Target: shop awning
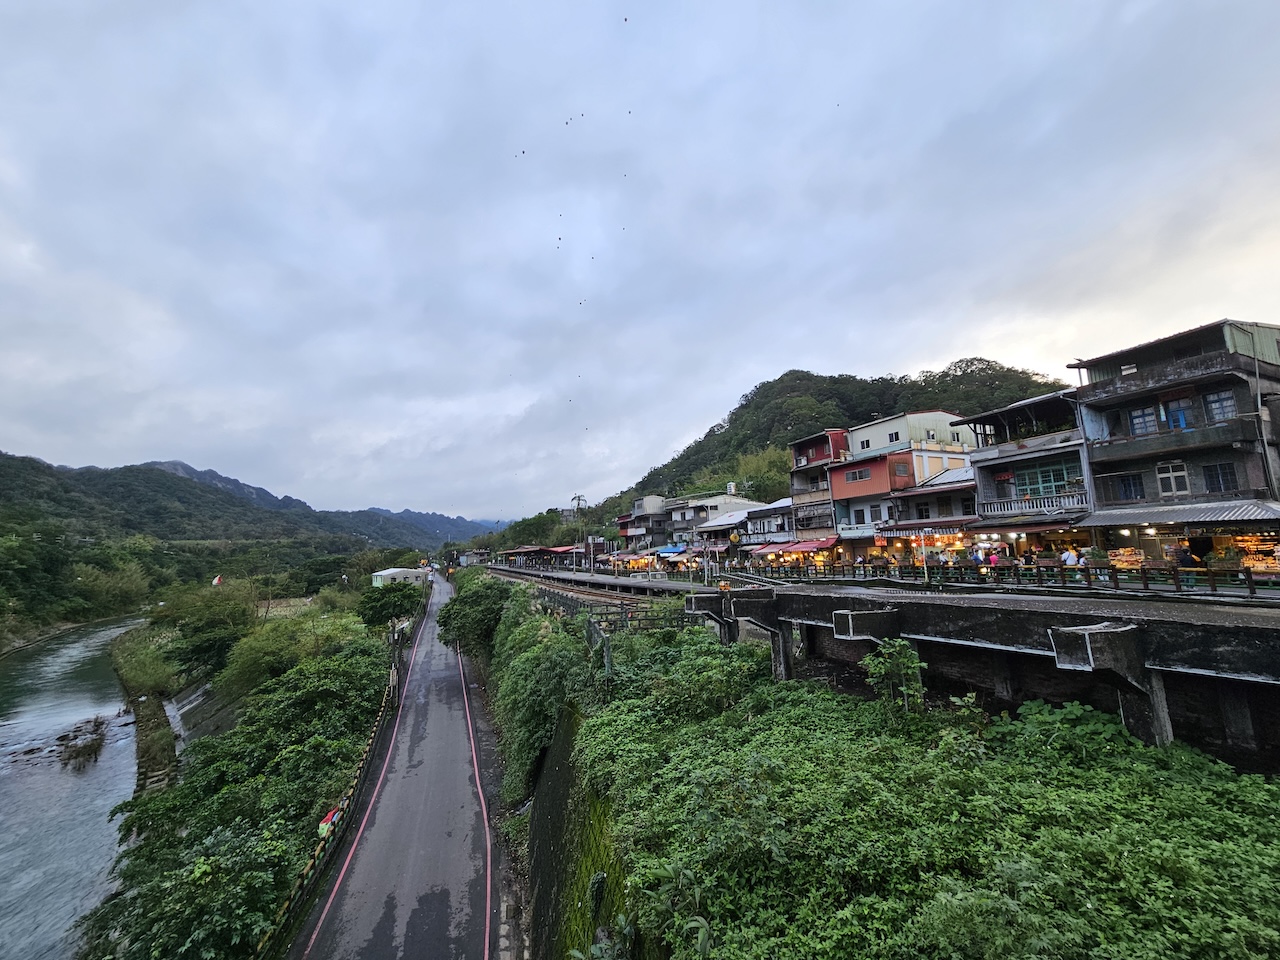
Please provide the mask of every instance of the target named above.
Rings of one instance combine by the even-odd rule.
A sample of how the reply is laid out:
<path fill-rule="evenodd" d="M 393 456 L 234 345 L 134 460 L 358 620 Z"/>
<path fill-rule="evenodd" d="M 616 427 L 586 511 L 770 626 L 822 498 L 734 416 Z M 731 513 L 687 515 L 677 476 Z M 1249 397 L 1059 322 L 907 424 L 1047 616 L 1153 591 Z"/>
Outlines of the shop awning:
<path fill-rule="evenodd" d="M 773 553 L 779 553 L 790 552 L 795 545 L 795 542 L 783 542 L 781 543 L 770 543 L 757 547 L 750 552 L 754 556 L 764 556 Z"/>
<path fill-rule="evenodd" d="M 1260 500 L 1234 500 L 1191 504 L 1155 505 L 1096 511 L 1074 525 L 1083 527 L 1132 526 L 1167 524 L 1187 524 L 1280 522 L 1280 502 Z"/>
<path fill-rule="evenodd" d="M 919 535 L 923 532 L 932 536 L 953 536 L 962 532 L 963 527 L 957 526 L 930 526 L 928 521 L 919 521 L 911 524 L 903 523 L 877 531 L 877 535 L 888 537 L 898 537 Z"/>
<path fill-rule="evenodd" d="M 1035 514 L 1001 517 L 979 520 L 966 524 L 966 530 L 999 530 L 1025 532 L 1032 532 L 1052 530 L 1081 525 L 1079 521 L 1086 515 L 1082 512 L 1077 511 L 1057 515 Z"/>
<path fill-rule="evenodd" d="M 658 554 L 663 557 L 676 554 L 683 553 L 685 548 L 682 546 L 669 545 L 658 549 Z"/>
<path fill-rule="evenodd" d="M 826 539 L 799 542 L 789 545 L 785 548 L 787 552 L 808 553 L 817 552 L 822 550 L 829 549 L 835 545 L 838 538 L 835 537 L 825 538 Z"/>

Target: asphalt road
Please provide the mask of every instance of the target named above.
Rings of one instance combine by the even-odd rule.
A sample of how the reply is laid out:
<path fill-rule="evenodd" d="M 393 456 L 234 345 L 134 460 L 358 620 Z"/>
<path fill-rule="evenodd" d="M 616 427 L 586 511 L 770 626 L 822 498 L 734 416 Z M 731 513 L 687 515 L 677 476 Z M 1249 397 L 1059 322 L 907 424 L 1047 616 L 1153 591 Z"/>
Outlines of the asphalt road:
<path fill-rule="evenodd" d="M 439 577 L 415 646 L 397 727 L 389 749 L 383 779 L 369 807 L 367 819 L 353 821 L 346 847 L 335 859 L 329 878 L 288 955 L 295 960 L 389 960 L 407 958 L 486 960 L 493 954 L 498 926 L 499 901 L 491 843 L 476 782 L 477 765 L 481 783 L 493 783 L 491 739 L 475 689 L 461 675 L 459 657 L 437 640 L 436 614 L 453 590 Z"/>

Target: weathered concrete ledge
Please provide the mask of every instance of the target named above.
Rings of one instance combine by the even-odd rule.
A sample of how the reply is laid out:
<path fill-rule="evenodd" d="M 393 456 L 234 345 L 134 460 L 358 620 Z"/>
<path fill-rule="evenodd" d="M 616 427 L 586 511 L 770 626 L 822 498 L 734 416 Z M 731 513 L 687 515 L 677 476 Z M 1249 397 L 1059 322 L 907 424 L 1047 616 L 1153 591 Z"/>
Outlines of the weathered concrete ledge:
<path fill-rule="evenodd" d="M 903 637 L 918 644 L 932 686 L 982 690 L 998 703 L 1011 705 L 1030 699 L 1079 700 L 1120 713 L 1130 731 L 1150 744 L 1166 743 L 1176 736 L 1248 767 L 1280 768 L 1280 611 L 1245 612 L 1232 608 L 1178 606 L 1173 614 L 1162 605 L 998 596 L 963 597 L 844 588 L 791 590 L 777 587 L 688 596 L 685 608 L 714 622 L 726 641 L 734 641 L 746 624 L 773 639 L 775 676 L 793 677 L 796 659 L 811 658 L 854 665 L 884 637 Z"/>

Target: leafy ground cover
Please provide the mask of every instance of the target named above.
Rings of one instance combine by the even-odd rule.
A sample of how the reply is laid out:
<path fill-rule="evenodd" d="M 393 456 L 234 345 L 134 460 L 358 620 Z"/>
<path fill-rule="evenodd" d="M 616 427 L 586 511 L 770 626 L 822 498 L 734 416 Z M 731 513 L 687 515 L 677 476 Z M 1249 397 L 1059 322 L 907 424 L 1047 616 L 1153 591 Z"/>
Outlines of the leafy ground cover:
<path fill-rule="evenodd" d="M 700 629 L 615 637 L 609 683 L 586 651 L 579 628 L 536 611 L 526 590 L 475 580 L 460 589 L 445 635 L 488 654 L 506 766 L 505 798 L 513 802 L 530 792 L 538 754 L 550 741 L 560 704 L 570 703 L 585 716 L 576 737 L 575 762 L 590 796 L 606 806 L 627 894 L 608 941 L 582 947 L 596 957 L 627 957 L 635 942 L 664 943 L 674 958 L 708 955 L 726 960 L 840 958 L 1255 958 L 1280 956 L 1280 786 L 1262 777 L 1238 775 L 1225 765 L 1186 747 L 1148 748 L 1130 738 L 1117 718 L 1081 705 L 1026 704 L 1016 716 L 989 717 L 965 700 L 946 710 L 925 708 L 910 686 L 901 649 L 889 647 L 890 661 L 868 664 L 883 696 L 864 700 L 836 694 L 822 686 L 772 681 L 767 650 L 747 645 L 727 647 Z"/>
<path fill-rule="evenodd" d="M 141 795 L 119 806 L 122 851 L 115 866 L 118 892 L 82 919 L 82 958 L 249 958 L 315 845 L 318 822 L 349 786 L 382 701 L 388 663 L 387 645 L 371 637 L 355 614 L 315 610 L 294 618 L 239 625 L 239 613 L 222 606 L 229 593 L 206 605 L 193 600 L 186 615 L 142 633 L 122 651 L 139 684 L 172 685 L 180 664 L 188 663 L 193 650 L 216 652 L 223 666 L 214 683 L 232 695 L 248 692 L 237 724 L 230 732 L 194 741 L 182 755 L 180 781 L 166 790 Z M 206 629 L 218 642 L 206 642 L 192 624 Z"/>

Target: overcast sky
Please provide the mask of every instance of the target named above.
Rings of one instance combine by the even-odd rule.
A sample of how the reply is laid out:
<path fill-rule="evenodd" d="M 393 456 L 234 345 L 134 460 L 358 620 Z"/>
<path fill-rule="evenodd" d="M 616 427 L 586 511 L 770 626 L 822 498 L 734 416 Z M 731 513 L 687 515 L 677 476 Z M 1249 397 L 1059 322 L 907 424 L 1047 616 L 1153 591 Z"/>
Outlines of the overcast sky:
<path fill-rule="evenodd" d="M 863 375 L 914 374 L 974 354 L 1066 378 L 1066 363 L 1221 318 L 1280 323 L 1280 4 L 1215 2 L 662 2 L 430 2 L 290 0 L 8 0 L 0 6 L 0 450 L 78 466 L 179 459 L 334 510 L 381 506 L 504 519 L 619 491 L 703 433 L 756 384 L 792 368 Z"/>

